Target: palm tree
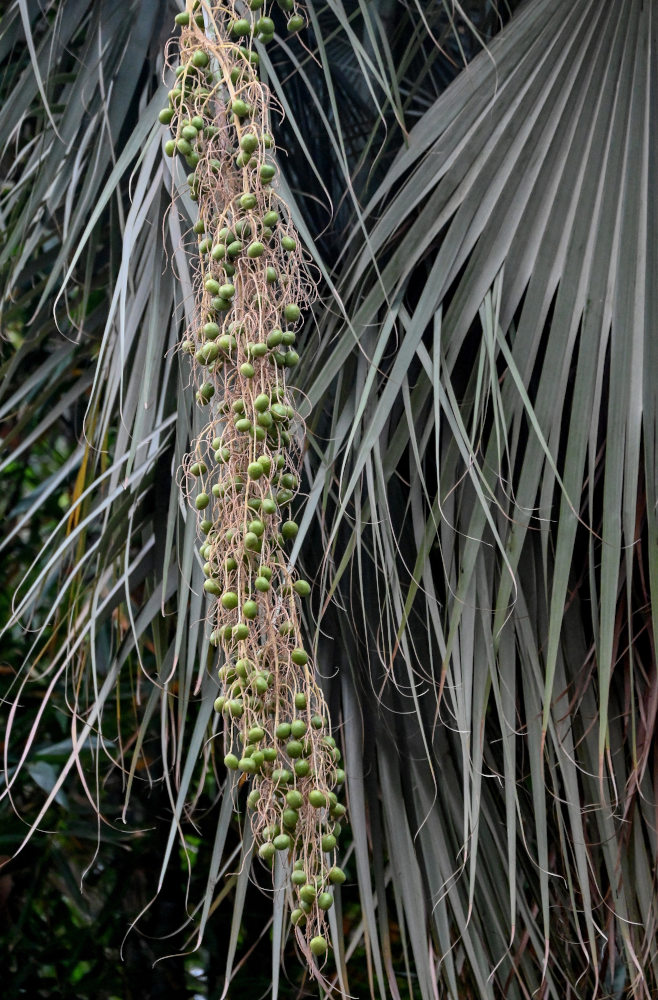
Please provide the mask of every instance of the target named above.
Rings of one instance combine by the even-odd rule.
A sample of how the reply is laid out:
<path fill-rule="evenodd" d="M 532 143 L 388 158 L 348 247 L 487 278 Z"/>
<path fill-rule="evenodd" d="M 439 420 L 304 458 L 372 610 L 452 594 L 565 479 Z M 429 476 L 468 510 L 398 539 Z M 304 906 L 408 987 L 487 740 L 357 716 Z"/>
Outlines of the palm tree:
<path fill-rule="evenodd" d="M 345 861 L 349 877 L 331 922 L 335 959 L 328 974 L 339 993 L 379 997 L 650 997 L 658 987 L 656 866 L 657 554 L 655 217 L 656 7 L 640 0 L 530 0 L 513 12 L 484 2 L 427 6 L 329 1 L 309 4 L 307 47 L 286 40 L 262 54 L 263 71 L 287 114 L 278 135 L 291 154 L 282 166 L 282 190 L 321 281 L 322 301 L 307 322 L 297 386 L 308 400 L 305 503 L 295 553 L 317 586 L 308 625 L 325 694 L 347 758 L 350 835 Z M 36 448 L 58 444 L 57 456 L 5 498 L 5 554 L 28 542 L 8 627 L 31 629 L 9 678 L 5 792 L 22 787 L 50 709 L 69 710 L 69 748 L 28 820 L 24 843 L 52 818 L 55 801 L 76 774 L 90 806 L 114 826 L 131 803 L 148 810 L 147 788 L 162 790 L 170 808 L 154 896 L 179 856 L 199 859 L 173 951 L 209 941 L 218 907 L 233 907 L 221 956 L 211 959 L 210 996 L 234 975 L 238 945 L 262 948 L 272 919 L 272 995 L 305 995 L 296 973 L 279 983 L 288 925 L 280 890 L 257 928 L 254 880 L 267 889 L 267 877 L 250 865 L 218 748 L 213 664 L 202 622 L 202 577 L 193 518 L 181 502 L 176 470 L 199 421 L 185 389 L 186 369 L 174 350 L 190 296 L 189 262 L 181 246 L 187 223 L 171 207 L 173 179 L 156 114 L 166 96 L 162 52 L 175 12 L 155 4 L 52 0 L 46 7 L 14 2 L 0 20 L 4 138 L 1 200 L 4 352 L 0 400 L 7 470 L 33 464 Z M 54 495 L 65 509 L 57 525 L 48 512 Z M 116 776 L 108 799 L 104 774 Z"/>

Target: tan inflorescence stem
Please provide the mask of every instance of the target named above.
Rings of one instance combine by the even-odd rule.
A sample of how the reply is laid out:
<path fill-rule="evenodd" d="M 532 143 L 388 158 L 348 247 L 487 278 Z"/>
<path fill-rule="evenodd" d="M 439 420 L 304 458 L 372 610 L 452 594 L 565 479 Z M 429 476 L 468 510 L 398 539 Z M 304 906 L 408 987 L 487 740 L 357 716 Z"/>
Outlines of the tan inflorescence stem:
<path fill-rule="evenodd" d="M 164 150 L 187 163 L 191 198 L 198 203 L 194 322 L 180 348 L 191 356 L 197 402 L 209 416 L 184 465 L 184 490 L 198 511 L 211 643 L 220 649 L 220 694 L 214 706 L 224 717 L 227 767 L 242 772 L 250 788 L 247 803 L 260 858 L 270 867 L 278 851 L 290 867 L 291 918 L 300 944 L 312 963 L 327 954 L 326 913 L 333 903 L 333 887 L 346 878 L 335 862 L 337 839 L 345 810 L 334 790 L 345 781 L 326 706 L 302 639 L 299 603 L 311 590 L 289 564 L 285 546 L 298 534 L 291 507 L 299 489 L 301 445 L 304 429 L 287 384 L 286 372 L 298 362 L 295 329 L 315 293 L 286 205 L 276 192 L 276 147 L 269 128 L 273 97 L 260 79 L 254 40 L 269 42 L 275 27 L 263 0 L 241 3 L 188 1 L 186 11 L 175 16 L 182 33 L 168 47 L 179 55 L 175 85 L 159 118 L 173 130 Z M 290 33 L 305 25 L 293 0 L 277 0 Z"/>

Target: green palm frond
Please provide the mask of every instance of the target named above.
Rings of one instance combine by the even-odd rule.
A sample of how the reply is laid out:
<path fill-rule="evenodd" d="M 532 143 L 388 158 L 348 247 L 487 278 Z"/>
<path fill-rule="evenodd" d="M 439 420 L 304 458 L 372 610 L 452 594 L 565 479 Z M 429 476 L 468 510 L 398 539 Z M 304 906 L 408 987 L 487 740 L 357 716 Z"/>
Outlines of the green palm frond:
<path fill-rule="evenodd" d="M 657 528 L 655 207 L 656 19 L 653 3 L 530 0 L 501 32 L 491 5 L 461 5 L 472 26 L 456 35 L 442 5 L 340 4 L 310 5 L 310 54 L 289 45 L 262 61 L 287 117 L 281 129 L 291 156 L 283 168 L 292 213 L 322 276 L 324 301 L 306 330 L 298 388 L 308 399 L 307 499 L 295 553 L 322 591 L 310 622 L 328 706 L 342 725 L 351 830 L 347 883 L 333 923 L 338 993 L 355 993 L 355 980 L 377 997 L 649 997 L 658 987 L 655 802 Z M 219 905 L 234 905 L 219 979 L 231 979 L 253 889 L 236 843 L 232 800 L 217 750 L 212 663 L 201 623 L 203 574 L 195 549 L 195 525 L 180 501 L 177 472 L 198 418 L 187 402 L 185 361 L 174 350 L 190 297 L 188 223 L 170 208 L 173 179 L 154 120 L 166 92 L 160 55 L 167 34 L 158 4 L 115 4 L 51 3 L 52 24 L 29 6 L 14 4 L 0 22 L 1 93 L 16 95 L 6 107 L 1 205 L 4 346 L 0 395 L 6 477 L 58 434 L 68 442 L 59 468 L 33 490 L 5 501 L 4 553 L 14 554 L 28 527 L 40 537 L 16 591 L 8 636 L 27 623 L 33 631 L 10 691 L 7 784 L 14 791 L 39 741 L 39 717 L 21 726 L 21 691 L 39 689 L 44 707 L 67 691 L 74 719 L 72 751 L 29 826 L 35 831 L 78 764 L 95 801 L 95 774 L 119 764 L 126 811 L 149 783 L 164 785 L 172 810 L 157 889 L 195 821 L 204 829 L 204 876 L 188 906 L 190 944 L 210 932 Z M 286 931 L 281 900 L 274 904 L 273 969 Z M 55 527 L 49 503 L 66 482 L 71 504 Z M 488 41 L 477 56 L 471 28 Z M 273 996 L 288 990 L 275 971 Z M 24 41 L 29 14 L 33 55 Z"/>

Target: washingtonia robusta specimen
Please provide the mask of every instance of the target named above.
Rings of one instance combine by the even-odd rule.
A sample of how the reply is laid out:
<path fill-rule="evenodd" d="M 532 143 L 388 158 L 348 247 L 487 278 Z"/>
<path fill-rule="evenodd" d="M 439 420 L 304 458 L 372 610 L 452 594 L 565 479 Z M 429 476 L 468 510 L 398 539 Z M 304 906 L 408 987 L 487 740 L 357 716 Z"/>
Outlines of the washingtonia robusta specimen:
<path fill-rule="evenodd" d="M 270 865 L 279 851 L 290 863 L 291 921 L 311 967 L 327 954 L 326 913 L 333 903 L 332 888 L 345 880 L 335 863 L 340 824 L 346 811 L 335 794 L 345 777 L 321 691 L 302 638 L 299 604 L 311 590 L 289 564 L 285 548 L 299 532 L 291 508 L 298 492 L 303 425 L 287 383 L 287 371 L 297 365 L 296 326 L 316 293 L 285 205 L 276 190 L 276 149 L 269 125 L 274 98 L 259 78 L 255 39 L 266 43 L 274 37 L 274 22 L 263 0 L 252 0 L 249 13 L 229 1 L 200 3 L 189 0 L 187 10 L 175 16 L 182 33 L 169 46 L 177 54 L 176 81 L 159 119 L 173 134 L 165 143 L 165 154 L 184 160 L 191 199 L 198 204 L 194 325 L 186 332 L 180 348 L 191 357 L 197 404 L 207 411 L 207 422 L 186 461 L 184 483 L 189 500 L 198 512 L 211 644 L 219 648 L 221 692 L 214 705 L 225 721 L 226 767 L 246 775 L 250 819 L 261 860 Z M 286 0 L 287 30 L 294 33 L 306 23 L 292 0 Z"/>

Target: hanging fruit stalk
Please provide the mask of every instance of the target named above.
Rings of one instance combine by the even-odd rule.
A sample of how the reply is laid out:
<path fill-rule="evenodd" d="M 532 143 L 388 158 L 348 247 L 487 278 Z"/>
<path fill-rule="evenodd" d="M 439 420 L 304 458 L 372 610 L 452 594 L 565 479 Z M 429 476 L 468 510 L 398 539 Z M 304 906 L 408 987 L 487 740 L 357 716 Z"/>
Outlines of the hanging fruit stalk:
<path fill-rule="evenodd" d="M 337 840 L 345 811 L 334 790 L 345 781 L 326 706 L 301 636 L 300 603 L 311 591 L 290 565 L 285 549 L 299 531 L 291 510 L 299 489 L 303 424 L 287 384 L 287 372 L 297 364 L 296 329 L 315 292 L 287 208 L 276 191 L 276 149 L 270 127 L 273 97 L 259 78 L 255 40 L 268 43 L 276 27 L 264 0 L 250 0 L 249 5 L 188 0 L 187 9 L 175 17 L 182 34 L 169 44 L 179 55 L 175 84 L 159 119 L 173 130 L 164 151 L 186 162 L 190 194 L 200 212 L 193 229 L 199 240 L 195 255 L 195 319 L 180 347 L 191 356 L 197 402 L 209 417 L 185 464 L 184 486 L 198 513 L 212 644 L 220 649 L 220 694 L 214 705 L 224 718 L 227 768 L 243 772 L 248 789 L 249 816 L 262 862 L 271 866 L 277 851 L 289 862 L 291 917 L 301 947 L 312 964 L 327 953 L 326 912 L 333 904 L 333 887 L 346 878 L 336 863 Z M 292 33 L 305 24 L 293 0 L 277 0 Z"/>

